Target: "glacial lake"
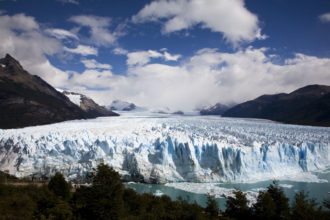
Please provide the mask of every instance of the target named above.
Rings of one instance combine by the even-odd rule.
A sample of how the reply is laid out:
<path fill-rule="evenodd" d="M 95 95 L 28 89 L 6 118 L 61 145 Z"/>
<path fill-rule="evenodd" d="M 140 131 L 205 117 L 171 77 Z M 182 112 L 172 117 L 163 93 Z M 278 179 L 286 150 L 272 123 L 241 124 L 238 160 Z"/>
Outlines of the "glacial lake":
<path fill-rule="evenodd" d="M 321 173 L 313 173 L 318 177 L 320 181 L 318 182 L 302 182 L 290 181 L 282 180 L 278 181 L 279 186 L 283 189 L 285 193 L 290 200 L 290 204 L 293 201 L 295 193 L 301 191 L 308 192 L 309 198 L 314 198 L 320 205 L 324 199 L 330 199 L 330 169 L 325 172 Z M 189 189 L 189 183 L 178 183 L 180 189 L 176 188 L 176 187 L 159 184 L 126 183 L 126 185 L 139 193 L 148 193 L 160 196 L 162 195 L 166 195 L 175 200 L 181 197 L 183 199 L 192 203 L 196 202 L 200 205 L 205 207 L 207 199 L 207 195 L 202 193 L 197 193 L 191 192 L 195 189 Z M 268 180 L 270 181 L 264 181 L 253 183 L 216 183 L 215 185 L 225 189 L 233 190 L 234 189 L 239 189 L 255 197 L 260 190 L 264 190 L 274 181 Z M 225 209 L 225 200 L 224 196 L 219 198 L 216 198 L 221 209 Z M 202 183 L 198 185 L 202 188 L 204 187 L 210 188 L 208 183 Z M 184 190 L 181 189 L 186 187 L 186 189 Z"/>

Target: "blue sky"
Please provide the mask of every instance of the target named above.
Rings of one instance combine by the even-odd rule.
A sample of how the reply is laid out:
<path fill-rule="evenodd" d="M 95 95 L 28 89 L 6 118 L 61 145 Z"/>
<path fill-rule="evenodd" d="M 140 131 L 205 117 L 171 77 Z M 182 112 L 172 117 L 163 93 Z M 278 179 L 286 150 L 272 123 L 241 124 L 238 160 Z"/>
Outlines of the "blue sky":
<path fill-rule="evenodd" d="M 122 99 L 153 108 L 169 107 L 176 110 L 182 109 L 187 110 L 204 105 L 211 105 L 217 102 L 235 103 L 254 98 L 265 93 L 288 92 L 301 86 L 314 83 L 330 84 L 330 74 L 327 70 L 330 56 L 330 2 L 325 0 L 197 0 L 158 0 L 154 1 L 134 0 L 56 0 L 52 1 L 36 0 L 0 0 L 0 24 L 3 31 L 0 41 L 0 54 L 10 53 L 17 57 L 29 71 L 42 77 L 56 87 L 78 91 L 88 94 L 105 106 L 115 99 Z"/>

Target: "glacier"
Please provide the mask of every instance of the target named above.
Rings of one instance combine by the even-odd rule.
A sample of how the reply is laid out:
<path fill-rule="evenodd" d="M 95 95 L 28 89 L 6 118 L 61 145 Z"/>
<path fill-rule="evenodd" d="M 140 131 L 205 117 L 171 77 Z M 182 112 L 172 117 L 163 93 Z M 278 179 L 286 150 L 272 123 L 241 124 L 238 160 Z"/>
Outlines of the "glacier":
<path fill-rule="evenodd" d="M 275 179 L 291 178 L 296 175 L 325 170 L 330 167 L 330 128 L 290 125 L 276 123 L 268 120 L 223 118 L 212 116 L 191 116 L 163 115 L 153 114 L 147 115 L 130 113 L 119 117 L 104 117 L 95 119 L 70 121 L 54 124 L 16 129 L 0 130 L 0 169 L 16 176 L 23 177 L 45 174 L 50 175 L 57 171 L 61 172 L 70 180 L 83 178 L 100 163 L 107 163 L 120 173 L 125 180 L 152 183 L 190 182 L 242 182 Z"/>

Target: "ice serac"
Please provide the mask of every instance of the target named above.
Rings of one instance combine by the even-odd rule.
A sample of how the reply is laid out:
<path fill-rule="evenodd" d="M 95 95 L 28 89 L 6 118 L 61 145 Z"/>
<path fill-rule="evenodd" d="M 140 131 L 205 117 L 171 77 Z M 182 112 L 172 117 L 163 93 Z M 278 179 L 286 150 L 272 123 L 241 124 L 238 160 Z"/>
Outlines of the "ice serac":
<path fill-rule="evenodd" d="M 41 173 L 51 174 L 58 170 L 63 173 L 70 179 L 83 177 L 101 162 L 111 165 L 127 180 L 158 183 L 188 181 L 193 182 L 208 182 L 231 181 L 238 182 L 263 180 L 268 179 L 283 179 L 311 171 L 320 171 L 330 167 L 330 128 L 285 125 L 262 120 L 235 119 L 212 117 L 144 117 L 124 116 L 119 118 L 101 118 L 84 121 L 71 121 L 50 125 L 8 130 L 0 130 L 0 168 L 18 176 L 24 176 L 37 175 Z"/>

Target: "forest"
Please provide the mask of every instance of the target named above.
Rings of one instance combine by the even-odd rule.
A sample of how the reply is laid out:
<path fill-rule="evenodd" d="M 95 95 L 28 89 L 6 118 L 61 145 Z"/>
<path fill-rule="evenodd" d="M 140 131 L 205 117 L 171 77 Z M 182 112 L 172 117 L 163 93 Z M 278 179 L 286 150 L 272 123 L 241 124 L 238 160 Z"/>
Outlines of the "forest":
<path fill-rule="evenodd" d="M 217 202 L 214 197 L 209 195 L 206 207 L 202 207 L 195 203 L 192 204 L 180 198 L 174 202 L 167 196 L 158 197 L 150 194 L 139 194 L 132 189 L 126 188 L 120 177 L 120 175 L 110 167 L 101 163 L 91 177 L 91 184 L 74 187 L 67 181 L 61 173 L 57 173 L 46 183 L 35 184 L 26 180 L 18 179 L 5 173 L 0 174 L 0 220 L 33 219 L 75 219 L 79 220 L 88 219 L 99 220 L 118 219 L 147 219 L 238 219 L 297 219 L 301 220 L 308 219 L 330 219 L 330 200 L 326 200 L 321 204 L 310 198 L 306 192 L 297 192 L 294 199 L 291 203 L 279 186 L 277 182 L 273 182 L 265 191 L 260 191 L 257 197 L 256 203 L 250 205 L 245 193 L 239 190 L 234 191 L 234 195 L 226 198 L 226 206 L 225 210 L 219 210 Z"/>

